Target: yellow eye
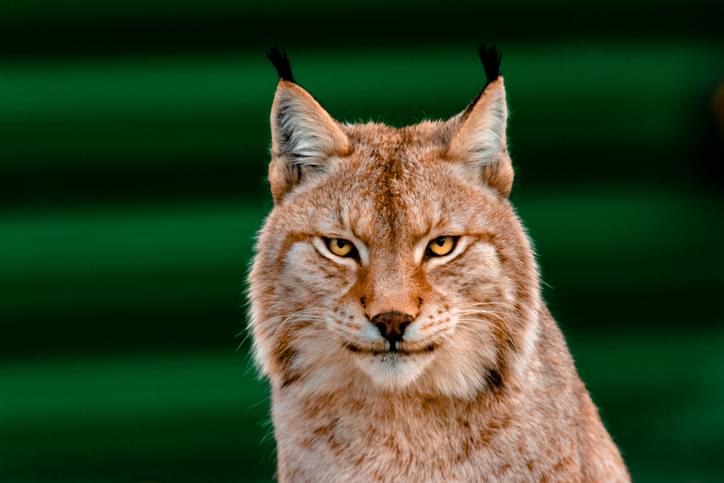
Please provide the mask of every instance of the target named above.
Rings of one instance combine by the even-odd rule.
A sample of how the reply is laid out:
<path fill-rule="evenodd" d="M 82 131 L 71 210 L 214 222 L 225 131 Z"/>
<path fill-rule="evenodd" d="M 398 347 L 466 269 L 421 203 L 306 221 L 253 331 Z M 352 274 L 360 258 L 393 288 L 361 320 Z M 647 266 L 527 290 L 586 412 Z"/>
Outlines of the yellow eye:
<path fill-rule="evenodd" d="M 334 254 L 341 257 L 353 256 L 354 252 L 352 243 L 347 240 L 336 238 L 327 239 L 327 246 L 330 251 Z"/>
<path fill-rule="evenodd" d="M 457 237 L 449 236 L 443 236 L 435 239 L 430 242 L 428 246 L 428 255 L 433 256 L 444 256 L 449 254 L 454 248 L 456 244 Z"/>

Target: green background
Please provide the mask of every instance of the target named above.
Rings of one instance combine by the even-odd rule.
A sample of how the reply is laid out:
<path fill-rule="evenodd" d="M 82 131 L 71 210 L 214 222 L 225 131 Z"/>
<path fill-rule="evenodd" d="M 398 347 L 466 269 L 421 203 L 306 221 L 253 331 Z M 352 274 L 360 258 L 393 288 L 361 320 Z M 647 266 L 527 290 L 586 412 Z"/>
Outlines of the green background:
<path fill-rule="evenodd" d="M 269 481 L 274 473 L 274 448 L 268 415 L 268 391 L 251 364 L 243 329 L 245 321 L 244 281 L 255 233 L 272 204 L 264 180 L 269 142 L 268 114 L 277 76 L 262 54 L 271 42 L 287 47 L 298 79 L 340 120 L 375 120 L 402 125 L 427 117 L 444 118 L 461 110 L 478 92 L 484 79 L 474 51 L 480 40 L 495 41 L 501 49 L 511 112 L 509 135 L 517 176 L 513 199 L 537 247 L 548 304 L 563 328 L 580 371 L 636 481 L 722 481 L 724 477 L 724 215 L 721 124 L 716 124 L 714 93 L 724 78 L 722 11 L 713 1 L 647 0 L 578 3 L 570 0 L 489 2 L 367 2 L 364 7 L 336 2 L 287 2 L 108 0 L 103 2 L 30 0 L 0 3 L 0 481 Z"/>

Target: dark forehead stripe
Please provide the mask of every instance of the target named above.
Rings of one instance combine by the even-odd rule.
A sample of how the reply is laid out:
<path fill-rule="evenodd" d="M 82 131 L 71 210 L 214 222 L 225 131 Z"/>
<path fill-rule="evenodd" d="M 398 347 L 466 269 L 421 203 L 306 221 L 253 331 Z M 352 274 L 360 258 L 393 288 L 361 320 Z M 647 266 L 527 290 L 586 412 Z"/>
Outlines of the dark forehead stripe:
<path fill-rule="evenodd" d="M 376 184 L 375 203 L 381 219 L 382 224 L 389 229 L 389 234 L 394 238 L 397 231 L 393 228 L 398 224 L 404 208 L 399 189 L 401 179 L 403 175 L 403 171 L 402 162 L 399 156 L 399 149 L 382 157 L 377 161 L 380 168 Z"/>
<path fill-rule="evenodd" d="M 409 213 L 408 199 L 413 186 L 415 174 L 418 170 L 417 161 L 410 149 L 411 142 L 409 134 L 400 129 L 394 141 L 387 144 L 386 149 L 377 151 L 377 158 L 373 162 L 378 165 L 376 182 L 377 190 L 375 203 L 380 216 L 380 221 L 389 231 L 390 238 L 394 241 L 399 233 L 398 227 L 405 223 Z"/>

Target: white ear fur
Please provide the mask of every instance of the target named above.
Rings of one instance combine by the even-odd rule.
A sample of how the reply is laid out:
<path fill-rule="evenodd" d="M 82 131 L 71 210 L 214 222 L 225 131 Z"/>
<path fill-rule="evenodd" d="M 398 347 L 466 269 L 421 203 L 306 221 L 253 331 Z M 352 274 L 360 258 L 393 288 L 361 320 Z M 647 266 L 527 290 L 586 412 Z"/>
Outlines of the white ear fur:
<path fill-rule="evenodd" d="M 495 81 L 491 82 L 480 95 L 458 118 L 459 127 L 453 136 L 448 148 L 447 156 L 450 160 L 462 163 L 472 169 L 475 175 L 507 197 L 512 187 L 513 174 L 512 163 L 508 154 L 506 139 L 506 131 L 508 114 L 505 89 L 502 77 L 498 77 Z"/>
<path fill-rule="evenodd" d="M 281 80 L 278 85 L 273 103 L 271 115 L 272 149 L 272 160 L 269 170 L 269 176 L 274 200 L 278 201 L 297 184 L 302 181 L 303 175 L 318 171 L 323 171 L 326 159 L 334 155 L 342 155 L 350 151 L 350 142 L 338 124 L 308 92 L 293 82 Z"/>

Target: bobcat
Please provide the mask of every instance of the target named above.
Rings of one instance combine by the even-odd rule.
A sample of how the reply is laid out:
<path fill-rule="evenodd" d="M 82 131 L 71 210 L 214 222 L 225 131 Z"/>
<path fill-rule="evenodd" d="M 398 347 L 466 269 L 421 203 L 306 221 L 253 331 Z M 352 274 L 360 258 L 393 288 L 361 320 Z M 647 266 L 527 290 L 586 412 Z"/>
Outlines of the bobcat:
<path fill-rule="evenodd" d="M 271 111 L 272 154 L 268 174 L 274 206 L 259 234 L 254 262 L 249 276 L 250 322 L 256 363 L 271 383 L 272 417 L 277 447 L 277 478 L 283 482 L 376 481 L 596 481 L 607 482 L 630 481 L 627 469 L 578 375 L 561 332 L 541 299 L 538 271 L 528 237 L 508 198 L 513 183 L 513 170 L 506 143 L 507 106 L 503 79 L 499 74 L 500 56 L 494 47 L 480 47 L 480 57 L 488 80 L 479 95 L 464 111 L 446 121 L 428 121 L 398 129 L 380 123 L 344 124 L 335 121 L 308 92 L 295 82 L 286 53 L 274 49 L 268 53 L 280 76 Z"/>

